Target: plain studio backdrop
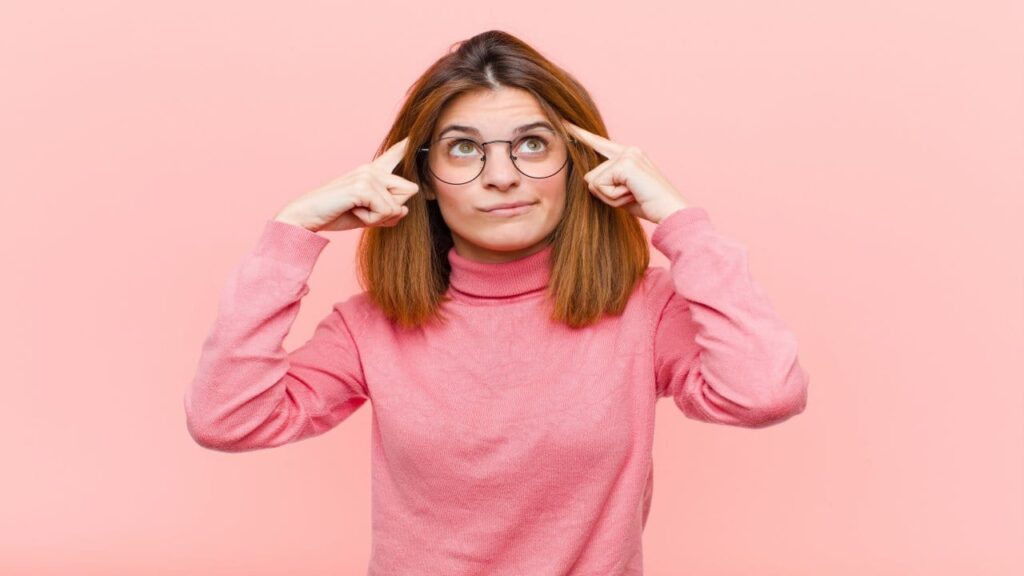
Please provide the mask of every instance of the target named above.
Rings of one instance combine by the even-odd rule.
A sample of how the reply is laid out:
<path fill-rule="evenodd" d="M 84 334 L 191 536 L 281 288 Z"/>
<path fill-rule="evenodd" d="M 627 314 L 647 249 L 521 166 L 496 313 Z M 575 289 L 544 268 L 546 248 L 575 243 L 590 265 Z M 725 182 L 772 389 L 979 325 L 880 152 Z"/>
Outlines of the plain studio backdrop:
<path fill-rule="evenodd" d="M 272 450 L 232 455 L 203 449 L 186 432 L 182 401 L 227 275 L 284 203 L 372 159 L 411 82 L 454 43 L 491 28 L 514 33 L 576 76 L 591 91 L 616 142 L 639 145 L 693 205 L 705 206 L 719 231 L 748 245 L 752 272 L 800 343 L 800 361 L 811 376 L 807 410 L 779 426 L 754 431 L 687 420 L 670 400 L 658 402 L 653 507 L 644 535 L 645 573 L 653 575 L 919 575 L 1024 573 L 1024 370 L 1024 241 L 1024 7 L 1017 1 L 542 2 L 433 4 L 408 2 L 4 2 L 0 9 L 0 163 L 4 397 L 0 572 L 6 575 L 356 574 L 365 572 L 370 547 L 369 405 L 324 436 Z M 352 261 L 359 231 L 331 233 L 285 348 L 303 344 L 331 304 L 359 290 Z M 668 262 L 654 249 L 652 265 Z"/>

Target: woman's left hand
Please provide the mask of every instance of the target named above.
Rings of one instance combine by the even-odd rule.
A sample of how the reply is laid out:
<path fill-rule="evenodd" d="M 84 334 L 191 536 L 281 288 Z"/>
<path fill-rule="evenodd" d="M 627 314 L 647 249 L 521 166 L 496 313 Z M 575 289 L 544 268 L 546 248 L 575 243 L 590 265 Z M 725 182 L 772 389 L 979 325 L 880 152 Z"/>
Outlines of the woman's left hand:
<path fill-rule="evenodd" d="M 632 215 L 657 223 L 672 213 L 688 206 L 681 194 L 660 172 L 638 147 L 618 144 L 564 120 L 563 125 L 574 135 L 607 159 L 582 177 L 588 182 L 591 193 L 607 204 L 617 207 L 623 207 Z"/>

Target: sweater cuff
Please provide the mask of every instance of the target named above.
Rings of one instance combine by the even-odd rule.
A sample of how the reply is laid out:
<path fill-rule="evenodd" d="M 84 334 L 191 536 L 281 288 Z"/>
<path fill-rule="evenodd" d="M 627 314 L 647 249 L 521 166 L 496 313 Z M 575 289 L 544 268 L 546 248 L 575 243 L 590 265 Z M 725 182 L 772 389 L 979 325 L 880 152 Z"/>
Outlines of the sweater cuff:
<path fill-rule="evenodd" d="M 266 220 L 263 232 L 259 238 L 255 251 L 256 256 L 265 257 L 284 262 L 294 266 L 306 269 L 311 269 L 324 248 L 331 240 L 303 227 L 287 223 L 274 219 Z"/>
<path fill-rule="evenodd" d="M 651 242 L 658 250 L 667 255 L 671 255 L 670 250 L 673 242 L 672 238 L 676 236 L 678 231 L 684 234 L 689 230 L 700 229 L 711 226 L 709 215 L 705 208 L 697 206 L 690 206 L 676 211 L 661 220 L 657 225 L 651 237 Z"/>

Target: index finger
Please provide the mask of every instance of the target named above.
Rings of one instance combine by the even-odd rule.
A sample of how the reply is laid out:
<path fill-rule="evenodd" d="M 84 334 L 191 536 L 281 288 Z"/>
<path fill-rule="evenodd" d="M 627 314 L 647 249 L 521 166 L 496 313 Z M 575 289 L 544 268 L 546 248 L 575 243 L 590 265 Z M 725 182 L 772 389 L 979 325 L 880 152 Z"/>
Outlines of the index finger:
<path fill-rule="evenodd" d="M 599 153 L 607 158 L 613 158 L 619 155 L 625 146 L 614 142 L 601 136 L 588 131 L 566 120 L 563 120 L 563 125 L 587 144 L 593 148 Z"/>
<path fill-rule="evenodd" d="M 409 141 L 410 136 L 408 136 L 393 145 L 370 163 L 373 167 L 382 170 L 389 174 L 393 172 L 395 168 L 403 158 Z"/>

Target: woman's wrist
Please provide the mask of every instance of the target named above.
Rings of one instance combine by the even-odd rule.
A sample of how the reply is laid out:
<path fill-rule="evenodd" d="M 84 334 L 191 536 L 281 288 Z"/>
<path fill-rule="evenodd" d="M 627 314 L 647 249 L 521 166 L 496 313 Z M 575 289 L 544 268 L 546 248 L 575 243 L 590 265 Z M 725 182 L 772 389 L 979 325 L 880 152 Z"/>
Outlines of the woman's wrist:
<path fill-rule="evenodd" d="M 275 215 L 274 220 L 295 226 L 303 228 L 312 232 L 316 232 L 317 231 L 304 224 L 298 219 L 285 212 L 281 212 L 276 217 Z"/>

